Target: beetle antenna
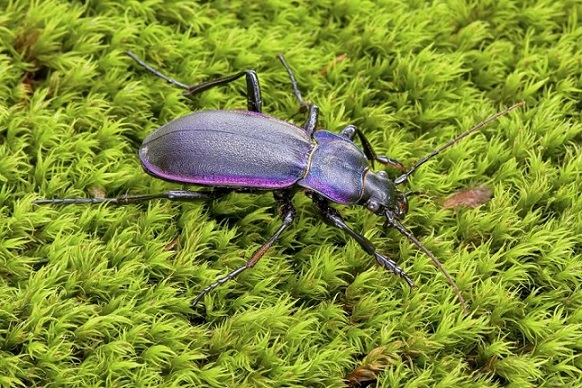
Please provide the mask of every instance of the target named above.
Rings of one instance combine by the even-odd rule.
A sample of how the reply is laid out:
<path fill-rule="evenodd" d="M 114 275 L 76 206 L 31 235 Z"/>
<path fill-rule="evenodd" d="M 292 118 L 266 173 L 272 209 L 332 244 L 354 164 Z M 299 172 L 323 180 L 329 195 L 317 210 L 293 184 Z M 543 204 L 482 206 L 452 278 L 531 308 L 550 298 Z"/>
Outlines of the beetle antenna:
<path fill-rule="evenodd" d="M 424 191 L 420 190 L 417 190 L 413 191 L 409 191 L 404 193 L 403 196 L 408 199 L 409 197 L 413 196 L 417 196 L 426 197 L 426 195 Z"/>
<path fill-rule="evenodd" d="M 445 144 L 419 160 L 407 171 L 396 179 L 394 182 L 397 185 L 407 181 L 408 177 L 422 165 L 430 159 L 471 134 L 481 129 L 493 121 L 519 107 L 520 107 L 526 104 L 522 101 L 500 112 L 481 122 L 470 129 L 459 135 Z"/>
<path fill-rule="evenodd" d="M 408 229 L 396 220 L 394 218 L 391 214 L 387 213 L 387 223 L 391 226 L 395 227 L 398 231 L 406 237 L 427 255 L 433 262 L 437 268 L 439 268 L 449 283 L 452 287 L 460 303 L 465 314 L 467 313 L 467 308 L 466 303 L 456 283 L 447 271 L 441 262 L 435 257 L 433 253 L 428 250 Z"/>

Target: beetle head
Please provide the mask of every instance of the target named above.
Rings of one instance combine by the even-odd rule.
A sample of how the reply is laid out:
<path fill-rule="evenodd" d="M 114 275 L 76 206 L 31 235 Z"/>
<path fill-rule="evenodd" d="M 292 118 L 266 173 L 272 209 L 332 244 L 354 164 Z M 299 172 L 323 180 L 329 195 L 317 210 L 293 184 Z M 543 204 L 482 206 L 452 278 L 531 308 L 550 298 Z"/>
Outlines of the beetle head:
<path fill-rule="evenodd" d="M 407 197 L 408 193 L 404 193 L 396 188 L 394 182 L 389 179 L 387 174 L 383 171 L 376 172 L 368 171 L 364 183 L 364 193 L 363 197 L 365 206 L 372 212 L 379 215 L 385 215 L 390 214 L 390 217 L 400 220 L 404 218 L 408 211 L 408 202 Z"/>
<path fill-rule="evenodd" d="M 372 198 L 366 203 L 366 207 L 372 212 L 379 215 L 383 215 L 387 217 L 396 219 L 401 220 L 405 217 L 408 211 L 408 202 L 407 193 L 403 193 L 398 190 L 394 193 L 393 200 L 391 204 L 379 203 L 376 199 Z"/>

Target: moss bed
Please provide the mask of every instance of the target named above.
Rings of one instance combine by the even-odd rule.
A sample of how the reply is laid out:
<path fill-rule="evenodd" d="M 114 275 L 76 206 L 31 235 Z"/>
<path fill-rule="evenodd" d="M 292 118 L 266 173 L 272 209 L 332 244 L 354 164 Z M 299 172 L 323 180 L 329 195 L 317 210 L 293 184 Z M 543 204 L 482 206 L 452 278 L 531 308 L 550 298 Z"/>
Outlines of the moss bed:
<path fill-rule="evenodd" d="M 402 0 L 244 1 L 0 0 L 0 387 L 181 387 L 401 387 L 582 386 L 582 116 L 582 4 L 579 0 L 529 1 L 406 1 Z M 182 187 L 145 175 L 136 154 L 142 139 L 154 129 L 180 115 L 199 109 L 245 109 L 244 80 L 192 97 L 137 67 L 124 52 L 129 50 L 182 82 L 193 84 L 246 69 L 257 70 L 262 86 L 265 113 L 301 124 L 287 74 L 275 56 L 282 51 L 295 72 L 304 97 L 321 107 L 320 126 L 336 132 L 351 122 L 360 127 L 378 152 L 410 164 L 461 132 L 507 106 L 525 100 L 526 106 L 505 116 L 423 166 L 411 177 L 409 188 L 427 194 L 413 199 L 404 224 L 445 264 L 469 304 L 465 316 L 449 284 L 423 253 L 394 230 L 384 230 L 379 218 L 360 207 L 337 206 L 351 226 L 400 263 L 418 286 L 411 290 L 401 279 L 383 270 L 349 237 L 321 222 L 309 199 L 299 193 L 294 200 L 299 217 L 256 267 L 207 295 L 194 309 L 190 302 L 205 286 L 242 264 L 280 224 L 272 194 L 234 195 L 211 203 L 180 203 L 159 200 L 133 206 L 37 206 L 34 199 L 154 193 Z M 442 201 L 456 191 L 486 186 L 494 197 L 475 208 L 446 208 Z"/>

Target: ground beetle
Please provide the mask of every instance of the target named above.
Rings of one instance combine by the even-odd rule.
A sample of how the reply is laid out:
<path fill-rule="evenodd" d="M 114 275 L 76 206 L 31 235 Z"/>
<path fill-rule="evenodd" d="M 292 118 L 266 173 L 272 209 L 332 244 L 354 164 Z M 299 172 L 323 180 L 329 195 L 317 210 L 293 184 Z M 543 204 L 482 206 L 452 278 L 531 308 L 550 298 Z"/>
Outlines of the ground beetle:
<path fill-rule="evenodd" d="M 373 256 L 381 266 L 400 276 L 412 287 L 414 283 L 395 261 L 377 252 L 372 242 L 347 226 L 339 212 L 330 203 L 365 206 L 372 212 L 385 218 L 384 227 L 394 227 L 425 253 L 446 276 L 464 309 L 465 303 L 457 286 L 441 264 L 400 221 L 408 211 L 408 197 L 414 193 L 401 191 L 396 187 L 405 182 L 414 171 L 432 157 L 494 120 L 523 104 L 519 103 L 493 116 L 460 135 L 418 161 L 408 170 L 401 163 L 388 157 L 376 155 L 366 137 L 354 125 L 348 125 L 339 134 L 317 129 L 318 107 L 303 100 L 293 73 L 282 55 L 278 56 L 288 74 L 299 105 L 309 110 L 307 119 L 302 127 L 262 114 L 262 100 L 258 77 L 255 71 L 247 70 L 229 76 L 190 86 L 168 77 L 139 59 L 134 53 L 126 53 L 142 67 L 171 84 L 186 90 L 185 95 L 193 95 L 219 85 L 223 85 L 245 76 L 247 85 L 247 111 L 227 110 L 201 111 L 178 118 L 164 125 L 146 137 L 138 152 L 145 171 L 155 177 L 173 182 L 213 187 L 212 189 L 196 191 L 174 190 L 162 193 L 111 198 L 90 198 L 35 200 L 35 204 L 49 204 L 111 203 L 121 205 L 161 198 L 180 201 L 201 200 L 212 200 L 231 192 L 250 193 L 273 191 L 282 219 L 282 225 L 248 260 L 246 264 L 206 287 L 193 301 L 193 306 L 210 291 L 255 265 L 267 250 L 293 221 L 296 213 L 291 200 L 297 189 L 303 189 L 318 209 L 325 222 L 344 231 L 358 242 L 365 252 Z M 375 162 L 402 170 L 402 174 L 392 182 L 384 171 L 375 172 L 371 170 Z M 355 134 L 361 140 L 362 150 L 353 141 Z"/>

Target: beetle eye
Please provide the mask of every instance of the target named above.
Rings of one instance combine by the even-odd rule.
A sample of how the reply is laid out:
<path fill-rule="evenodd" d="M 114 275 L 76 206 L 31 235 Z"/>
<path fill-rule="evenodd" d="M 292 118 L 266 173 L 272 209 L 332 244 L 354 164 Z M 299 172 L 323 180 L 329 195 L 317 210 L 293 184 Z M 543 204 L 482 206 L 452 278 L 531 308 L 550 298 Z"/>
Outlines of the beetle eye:
<path fill-rule="evenodd" d="M 367 203 L 367 207 L 371 212 L 376 213 L 378 212 L 380 208 L 380 204 L 377 202 L 372 200 Z"/>

